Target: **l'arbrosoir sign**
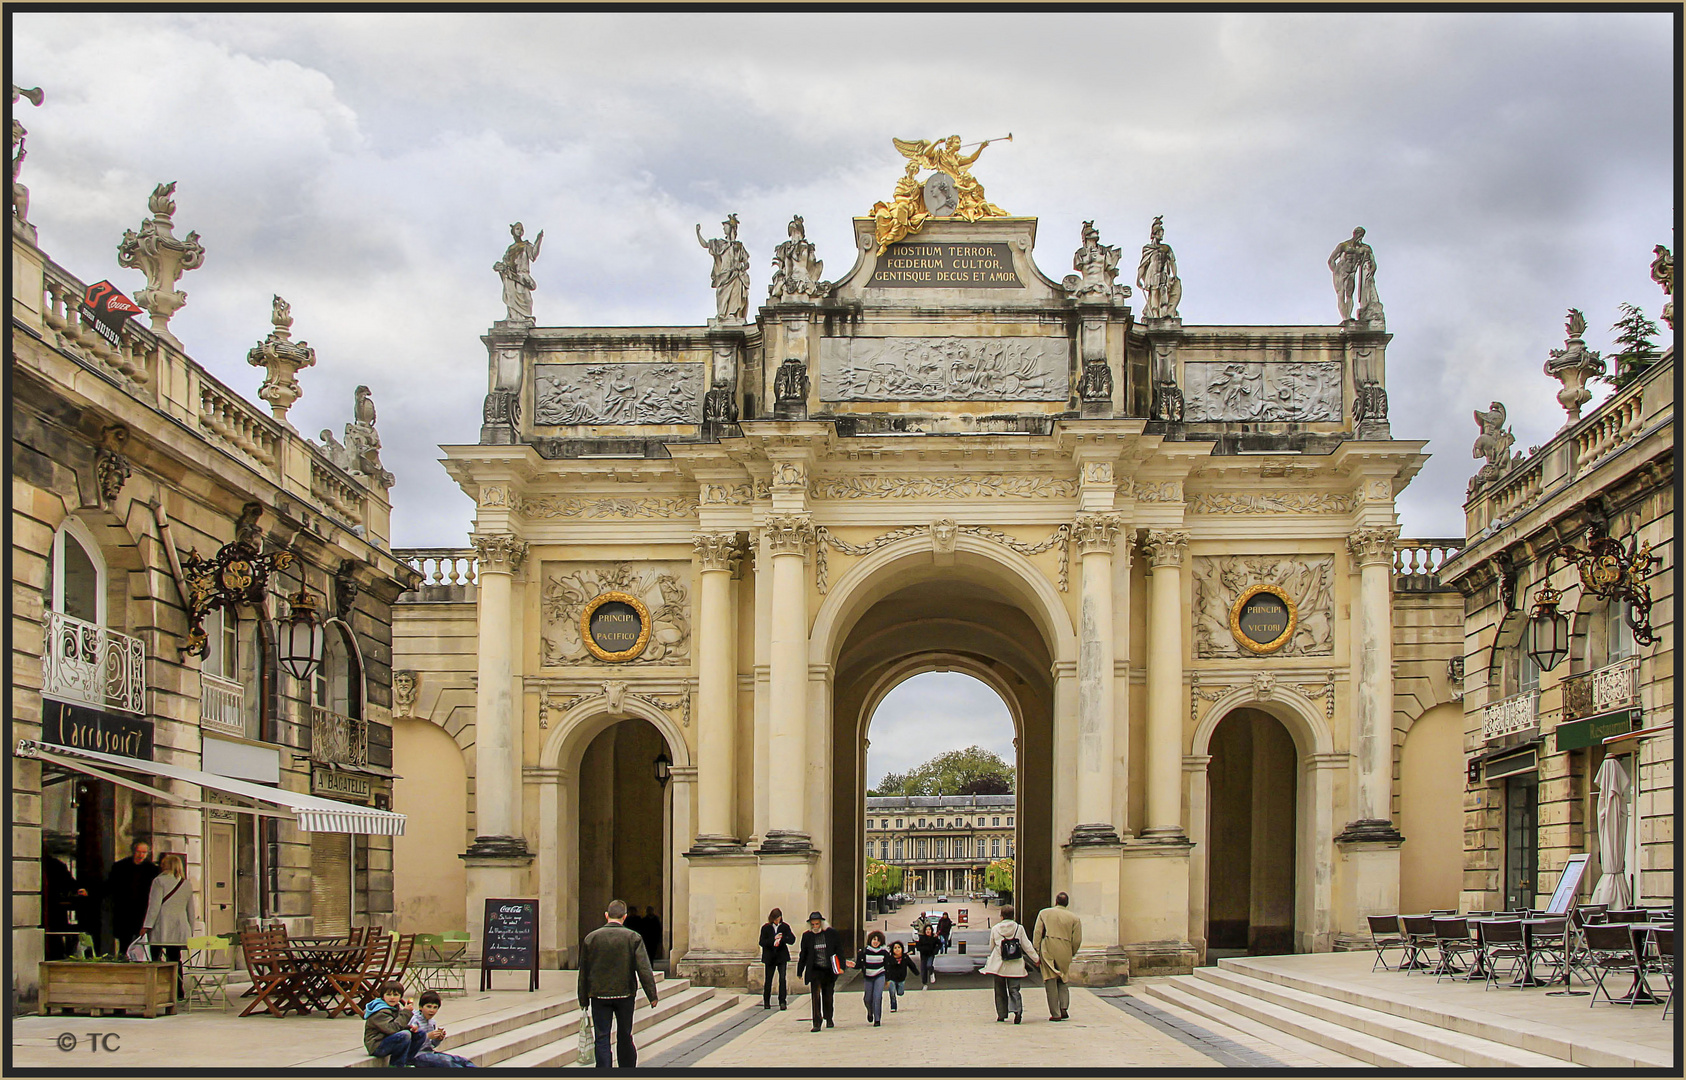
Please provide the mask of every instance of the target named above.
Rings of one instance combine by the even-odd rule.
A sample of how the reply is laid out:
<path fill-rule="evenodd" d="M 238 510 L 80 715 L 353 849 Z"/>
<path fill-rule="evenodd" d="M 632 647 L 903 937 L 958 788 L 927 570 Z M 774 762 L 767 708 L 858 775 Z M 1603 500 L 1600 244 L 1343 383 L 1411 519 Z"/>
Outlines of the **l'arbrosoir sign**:
<path fill-rule="evenodd" d="M 904 242 L 891 245 L 879 257 L 874 273 L 867 283 L 868 288 L 1024 288 L 1023 283 L 1014 268 L 1009 244 L 1005 242 Z"/>

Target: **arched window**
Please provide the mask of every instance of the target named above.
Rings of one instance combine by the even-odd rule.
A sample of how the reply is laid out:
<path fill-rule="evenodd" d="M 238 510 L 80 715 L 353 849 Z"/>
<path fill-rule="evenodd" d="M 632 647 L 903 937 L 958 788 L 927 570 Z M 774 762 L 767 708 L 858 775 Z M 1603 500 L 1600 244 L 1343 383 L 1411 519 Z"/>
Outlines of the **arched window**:
<path fill-rule="evenodd" d="M 90 623 L 104 625 L 106 620 L 106 569 L 97 544 L 88 528 L 78 519 L 71 517 L 66 519 L 54 537 L 48 568 L 48 579 L 43 601 L 48 609 Z"/>
<path fill-rule="evenodd" d="M 361 675 L 355 653 L 348 641 L 343 623 L 333 619 L 326 629 L 322 660 L 314 673 L 311 699 L 313 704 L 337 714 L 354 718 L 361 718 Z"/>
<path fill-rule="evenodd" d="M 999 838 L 996 838 L 991 840 L 992 857 L 1000 858 L 1001 850 L 1001 842 Z"/>

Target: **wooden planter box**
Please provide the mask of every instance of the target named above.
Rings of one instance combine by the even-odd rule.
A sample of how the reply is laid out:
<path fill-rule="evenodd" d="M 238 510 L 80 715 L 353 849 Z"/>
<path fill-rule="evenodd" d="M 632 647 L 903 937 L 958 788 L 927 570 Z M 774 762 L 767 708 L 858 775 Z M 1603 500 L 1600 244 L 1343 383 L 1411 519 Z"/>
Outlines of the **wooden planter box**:
<path fill-rule="evenodd" d="M 176 1013 L 177 964 L 170 962 L 94 962 L 54 961 L 39 963 L 40 1015 L 49 1015 L 58 1010 L 100 1016 L 115 1013 L 139 1013 L 142 1017 L 153 1018 L 161 1011 L 170 1014 Z"/>

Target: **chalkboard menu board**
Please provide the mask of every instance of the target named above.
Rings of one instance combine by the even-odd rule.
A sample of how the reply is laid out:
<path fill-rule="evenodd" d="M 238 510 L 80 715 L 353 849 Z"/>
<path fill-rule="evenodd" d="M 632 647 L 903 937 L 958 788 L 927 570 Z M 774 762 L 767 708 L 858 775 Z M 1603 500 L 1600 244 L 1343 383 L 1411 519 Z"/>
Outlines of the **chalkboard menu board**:
<path fill-rule="evenodd" d="M 539 983 L 538 899 L 507 899 L 486 898 L 485 903 L 482 940 L 480 990 L 491 989 L 491 973 L 496 970 L 526 970 L 530 972 L 529 991 L 537 991 Z"/>

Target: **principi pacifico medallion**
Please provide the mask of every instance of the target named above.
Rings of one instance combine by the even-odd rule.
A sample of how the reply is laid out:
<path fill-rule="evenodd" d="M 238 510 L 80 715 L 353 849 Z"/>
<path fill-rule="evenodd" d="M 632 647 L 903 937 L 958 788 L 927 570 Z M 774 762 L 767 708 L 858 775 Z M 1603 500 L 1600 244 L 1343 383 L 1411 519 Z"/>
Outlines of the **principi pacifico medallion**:
<path fill-rule="evenodd" d="M 937 141 L 892 139 L 896 148 L 909 162 L 890 202 L 876 202 L 869 213 L 876 223 L 876 253 L 881 255 L 889 245 L 919 231 L 930 218 L 958 218 L 972 223 L 987 217 L 1008 217 L 1008 212 L 986 200 L 982 186 L 968 171 L 991 141 L 1012 141 L 1011 132 L 1003 138 L 962 145 L 958 134 Z M 920 171 L 933 172 L 922 184 L 918 178 Z M 977 146 L 970 155 L 960 153 L 968 146 Z"/>
<path fill-rule="evenodd" d="M 643 652 L 649 641 L 651 632 L 651 619 L 646 605 L 638 598 L 629 593 L 615 591 L 601 594 L 586 604 L 580 616 L 581 638 L 592 655 L 603 662 L 620 662 L 633 660 Z"/>
<path fill-rule="evenodd" d="M 1297 623 L 1296 605 L 1284 589 L 1272 584 L 1260 583 L 1249 588 L 1237 599 L 1230 612 L 1230 629 L 1237 642 L 1244 648 L 1256 654 L 1268 654 L 1280 649 L 1291 639 Z"/>

